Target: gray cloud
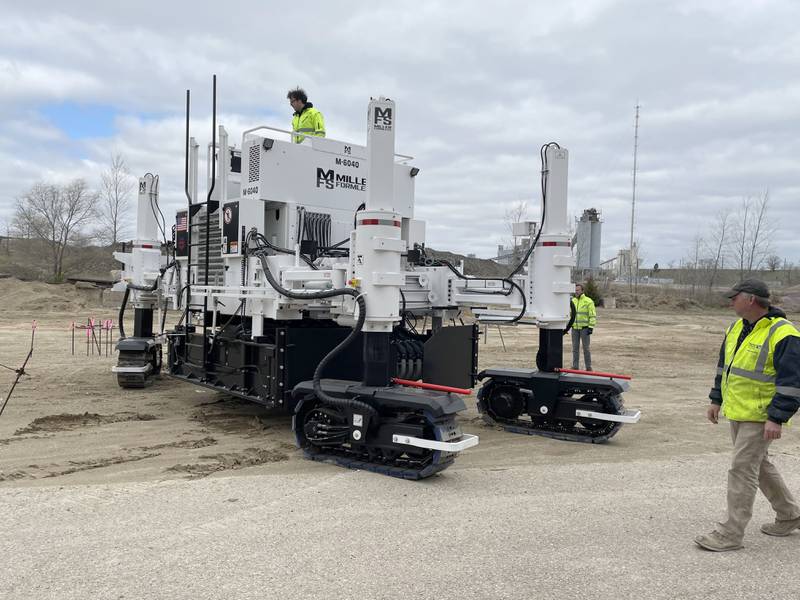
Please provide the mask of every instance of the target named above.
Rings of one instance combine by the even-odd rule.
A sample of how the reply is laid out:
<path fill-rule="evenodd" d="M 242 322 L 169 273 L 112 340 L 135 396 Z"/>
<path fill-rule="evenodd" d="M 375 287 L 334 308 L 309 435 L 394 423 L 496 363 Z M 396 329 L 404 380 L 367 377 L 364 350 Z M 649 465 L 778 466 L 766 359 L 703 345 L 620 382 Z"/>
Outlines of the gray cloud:
<path fill-rule="evenodd" d="M 642 103 L 636 227 L 648 261 L 666 263 L 688 254 L 695 237 L 708 231 L 718 210 L 737 206 L 743 197 L 770 191 L 777 252 L 791 260 L 800 261 L 800 245 L 793 231 L 799 205 L 798 158 L 800 154 L 799 5 L 791 1 L 653 1 L 483 2 L 404 4 L 384 2 L 230 2 L 200 10 L 191 2 L 143 2 L 124 7 L 106 2 L 78 2 L 57 6 L 35 0 L 4 8 L 0 39 L 0 216 L 9 214 L 14 198 L 40 178 L 64 180 L 81 175 L 96 183 L 111 151 L 122 151 L 134 172 L 159 171 L 165 205 L 173 209 L 183 203 L 183 90 L 193 89 L 193 133 L 204 145 L 210 136 L 210 77 L 219 75 L 221 120 L 237 143 L 242 130 L 255 124 L 289 125 L 286 88 L 302 84 L 325 114 L 330 136 L 363 144 L 365 107 L 370 96 L 381 94 L 398 100 L 398 152 L 413 154 L 421 171 L 417 181 L 417 216 L 428 221 L 428 242 L 434 247 L 489 256 L 507 236 L 502 215 L 515 201 L 528 200 L 532 216 L 538 213 L 539 146 L 554 139 L 570 150 L 570 214 L 594 205 L 605 218 L 603 256 L 610 257 L 629 242 L 634 103 Z M 37 106 L 60 101 L 112 106 L 119 115 L 111 138 L 71 141 L 37 114 Z"/>

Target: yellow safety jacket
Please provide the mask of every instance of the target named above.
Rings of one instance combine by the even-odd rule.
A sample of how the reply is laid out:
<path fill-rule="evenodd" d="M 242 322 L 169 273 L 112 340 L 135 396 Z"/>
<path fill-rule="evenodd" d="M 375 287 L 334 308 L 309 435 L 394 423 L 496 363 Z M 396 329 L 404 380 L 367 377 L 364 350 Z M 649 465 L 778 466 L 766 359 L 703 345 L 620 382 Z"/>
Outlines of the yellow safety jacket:
<path fill-rule="evenodd" d="M 595 305 L 592 299 L 583 293 L 580 297 L 573 297 L 572 302 L 575 307 L 576 316 L 572 326 L 572 328 L 577 330 L 585 328 L 594 328 L 596 325 L 596 312 Z"/>
<path fill-rule="evenodd" d="M 325 137 L 325 128 L 323 116 L 311 103 L 307 103 L 301 113 L 294 113 L 292 121 L 292 128 L 294 132 L 319 137 Z M 305 139 L 305 135 L 292 135 L 293 142 L 300 143 Z"/>
<path fill-rule="evenodd" d="M 723 413 L 729 420 L 736 421 L 765 422 L 768 416 L 767 409 L 776 393 L 776 370 L 772 360 L 776 345 L 788 336 L 800 337 L 800 333 L 791 322 L 781 317 L 762 317 L 755 325 L 753 329 L 742 342 L 737 351 L 736 345 L 743 328 L 743 320 L 739 319 L 728 328 L 724 344 L 724 357 L 723 366 L 718 368 L 718 372 L 721 376 L 721 388 Z"/>

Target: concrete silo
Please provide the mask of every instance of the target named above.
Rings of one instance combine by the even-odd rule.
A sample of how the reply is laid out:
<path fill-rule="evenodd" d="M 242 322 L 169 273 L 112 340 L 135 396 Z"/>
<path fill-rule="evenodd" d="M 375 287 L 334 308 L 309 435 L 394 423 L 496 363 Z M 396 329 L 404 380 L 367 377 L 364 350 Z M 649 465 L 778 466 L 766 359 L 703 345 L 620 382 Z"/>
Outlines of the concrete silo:
<path fill-rule="evenodd" d="M 576 221 L 576 233 L 574 238 L 576 261 L 576 268 L 580 271 L 589 271 L 596 272 L 599 268 L 601 260 L 601 238 L 602 224 L 599 213 L 597 209 L 592 208 L 585 209 L 581 217 Z"/>

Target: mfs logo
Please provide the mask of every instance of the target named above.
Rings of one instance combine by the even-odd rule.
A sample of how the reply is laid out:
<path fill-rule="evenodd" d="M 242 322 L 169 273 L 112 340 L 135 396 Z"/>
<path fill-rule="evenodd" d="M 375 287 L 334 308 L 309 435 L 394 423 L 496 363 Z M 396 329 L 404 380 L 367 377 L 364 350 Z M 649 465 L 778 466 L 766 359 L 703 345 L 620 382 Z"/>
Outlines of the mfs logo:
<path fill-rule="evenodd" d="M 392 108 L 388 107 L 384 109 L 376 105 L 374 116 L 374 128 L 378 130 L 389 131 L 391 130 L 393 117 L 392 112 Z"/>
<path fill-rule="evenodd" d="M 334 171 L 331 169 L 326 171 L 322 168 L 317 167 L 317 187 L 325 186 L 325 188 L 330 189 L 334 189 Z"/>
<path fill-rule="evenodd" d="M 366 191 L 366 178 L 348 174 L 335 173 L 333 169 L 326 170 L 322 168 L 317 167 L 317 173 L 316 184 L 317 188 L 324 187 L 329 190 L 334 188 L 355 190 L 362 192 Z"/>

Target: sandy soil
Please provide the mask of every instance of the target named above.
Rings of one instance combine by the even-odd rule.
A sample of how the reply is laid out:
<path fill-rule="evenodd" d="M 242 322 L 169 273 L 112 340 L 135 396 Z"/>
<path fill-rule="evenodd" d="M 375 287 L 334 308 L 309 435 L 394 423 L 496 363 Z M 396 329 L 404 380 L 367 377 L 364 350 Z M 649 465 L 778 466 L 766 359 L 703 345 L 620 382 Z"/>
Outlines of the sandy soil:
<path fill-rule="evenodd" d="M 70 325 L 91 316 L 99 319 L 116 318 L 116 309 L 100 307 L 100 290 L 79 290 L 71 286 L 52 286 L 3 280 L 0 287 L 4 307 L 0 315 L 0 364 L 16 368 L 30 347 L 30 319 L 38 319 L 34 354 L 0 421 L 0 487 L 40 486 L 203 478 L 240 473 L 328 473 L 337 467 L 305 461 L 294 444 L 289 417 L 267 417 L 260 407 L 164 377 L 146 390 L 120 390 L 110 370 L 116 357 L 86 353 L 85 337 L 79 332 L 72 355 Z M 643 410 L 640 424 L 625 426 L 610 443 L 600 446 L 562 442 L 506 433 L 483 424 L 475 408 L 475 395 L 467 399 L 469 410 L 460 417 L 464 431 L 481 436 L 480 446 L 462 454 L 449 471 L 476 467 L 497 469 L 530 464 L 604 462 L 674 458 L 730 452 L 726 435 L 711 435 L 713 426 L 703 419 L 722 331 L 733 315 L 727 312 L 670 312 L 599 309 L 599 325 L 592 339 L 595 369 L 633 375 L 632 389 L 625 396 L 626 406 Z M 510 328 L 491 328 L 480 346 L 481 366 L 529 367 L 533 363 L 538 335 L 533 327 Z M 800 457 L 800 436 L 791 428 L 774 450 Z M 4 397 L 16 374 L 0 367 L 0 393 Z"/>

